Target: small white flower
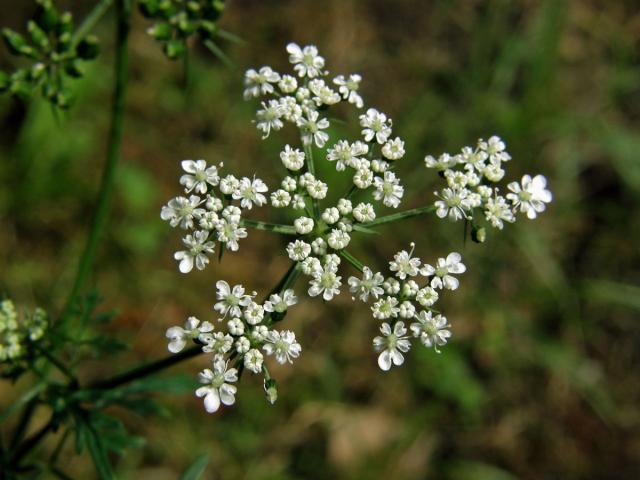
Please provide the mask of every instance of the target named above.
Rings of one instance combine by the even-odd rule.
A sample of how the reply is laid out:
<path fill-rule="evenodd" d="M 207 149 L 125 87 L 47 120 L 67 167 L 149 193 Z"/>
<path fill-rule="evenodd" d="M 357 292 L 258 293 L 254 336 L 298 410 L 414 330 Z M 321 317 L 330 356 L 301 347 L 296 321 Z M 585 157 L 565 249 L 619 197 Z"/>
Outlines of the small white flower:
<path fill-rule="evenodd" d="M 215 356 L 213 363 L 213 370 L 209 369 L 205 369 L 200 373 L 198 378 L 200 383 L 204 385 L 196 390 L 196 395 L 201 398 L 204 397 L 204 402 L 205 408 L 208 413 L 215 413 L 219 408 L 221 403 L 228 406 L 235 404 L 235 396 L 238 388 L 230 384 L 238 381 L 237 372 L 235 368 L 228 369 L 228 363 L 220 356 Z"/>
<path fill-rule="evenodd" d="M 388 295 L 396 295 L 399 293 L 400 289 L 400 284 L 398 280 L 392 277 L 388 277 L 383 283 L 383 288 Z"/>
<path fill-rule="evenodd" d="M 308 290 L 308 294 L 313 297 L 322 294 L 324 300 L 328 301 L 332 300 L 334 296 L 340 293 L 341 279 L 342 277 L 337 275 L 337 267 L 332 264 L 328 264 L 310 273 L 314 276 L 310 282 L 310 287 Z"/>
<path fill-rule="evenodd" d="M 275 355 L 276 361 L 281 364 L 285 364 L 287 362 L 292 363 L 292 359 L 298 357 L 301 352 L 301 345 L 296 340 L 294 332 L 287 330 L 281 332 L 275 331 L 270 331 L 267 335 L 263 348 L 268 355 Z"/>
<path fill-rule="evenodd" d="M 332 148 L 328 149 L 326 159 L 331 162 L 336 162 L 336 171 L 343 171 L 346 166 L 353 168 L 359 168 L 361 160 L 359 157 L 368 153 L 369 147 L 365 143 L 358 141 L 350 145 L 346 140 L 339 140 Z"/>
<path fill-rule="evenodd" d="M 309 88 L 311 92 L 315 95 L 314 99 L 317 106 L 319 107 L 323 105 L 332 105 L 340 102 L 341 98 L 339 94 L 333 90 L 321 79 L 315 79 L 309 82 Z"/>
<path fill-rule="evenodd" d="M 268 191 L 268 187 L 266 185 L 261 179 L 255 178 L 252 180 L 244 176 L 240 181 L 237 189 L 232 193 L 232 197 L 236 200 L 241 200 L 241 208 L 251 209 L 254 204 L 257 206 L 263 206 L 266 202 L 266 197 L 262 194 Z"/>
<path fill-rule="evenodd" d="M 454 274 L 461 274 L 466 271 L 466 267 L 461 261 L 461 255 L 456 252 L 452 252 L 446 258 L 439 258 L 435 267 L 425 264 L 421 271 L 422 276 L 433 276 L 430 283 L 432 288 L 443 288 L 451 290 L 457 289 L 459 285 L 459 280 L 451 275 Z"/>
<path fill-rule="evenodd" d="M 482 172 L 486 178 L 492 182 L 499 182 L 504 177 L 505 173 L 504 169 L 502 169 L 498 164 L 492 163 L 487 164 L 482 171 Z"/>
<path fill-rule="evenodd" d="M 207 185 L 216 186 L 220 180 L 217 167 L 213 166 L 207 167 L 206 160 L 185 160 L 181 162 L 183 170 L 188 173 L 181 176 L 180 180 L 180 184 L 184 185 L 187 193 L 194 191 L 200 194 L 205 194 L 208 188 Z"/>
<path fill-rule="evenodd" d="M 276 208 L 283 208 L 288 206 L 291 202 L 291 197 L 290 193 L 283 189 L 279 189 L 273 192 L 272 191 L 270 198 L 272 206 Z"/>
<path fill-rule="evenodd" d="M 279 88 L 283 93 L 288 94 L 295 92 L 298 87 L 298 84 L 296 78 L 290 75 L 285 74 L 281 78 L 278 84 Z"/>
<path fill-rule="evenodd" d="M 537 175 L 533 178 L 529 175 L 523 175 L 521 183 L 515 182 L 510 183 L 508 186 L 512 193 L 507 194 L 507 199 L 513 203 L 514 208 L 519 208 L 520 212 L 525 213 L 530 220 L 536 218 L 537 214 L 544 211 L 546 207 L 546 203 L 552 202 L 552 195 L 550 191 L 546 189 L 546 178 L 541 175 Z"/>
<path fill-rule="evenodd" d="M 362 78 L 359 74 L 351 74 L 347 79 L 342 74 L 333 79 L 333 83 L 339 86 L 339 92 L 345 100 L 359 108 L 363 108 L 363 101 L 361 97 L 358 93 L 359 85 Z"/>
<path fill-rule="evenodd" d="M 443 153 L 445 154 L 440 155 L 437 159 L 430 155 L 427 155 L 424 160 L 426 167 L 436 169 L 439 171 L 443 171 L 448 169 L 458 163 L 458 156 L 452 156 L 447 153 Z"/>
<path fill-rule="evenodd" d="M 306 112 L 306 117 L 302 117 L 298 123 L 298 126 L 303 130 L 302 139 L 304 145 L 310 145 L 314 142 L 318 148 L 323 148 L 329 137 L 327 133 L 323 131 L 329 127 L 329 121 L 325 118 L 319 119 L 319 113 L 313 109 Z"/>
<path fill-rule="evenodd" d="M 438 300 L 439 296 L 438 292 L 434 288 L 427 286 L 418 291 L 416 294 L 416 301 L 424 307 L 430 307 L 434 305 Z"/>
<path fill-rule="evenodd" d="M 342 230 L 338 229 L 332 229 L 327 237 L 327 242 L 329 246 L 335 250 L 339 250 L 343 249 L 347 247 L 350 241 L 350 235 L 346 232 Z"/>
<path fill-rule="evenodd" d="M 317 273 L 322 271 L 322 267 L 321 263 L 319 259 L 315 257 L 309 257 L 302 261 L 301 267 L 302 271 L 305 275 L 312 276 L 316 275 Z"/>
<path fill-rule="evenodd" d="M 399 366 L 404 363 L 404 358 L 403 353 L 408 352 L 411 346 L 408 335 L 406 336 L 407 330 L 402 321 L 398 321 L 394 326 L 392 330 L 390 325 L 386 322 L 381 325 L 380 330 L 383 336 L 378 336 L 373 339 L 373 345 L 376 352 L 380 352 L 378 359 L 378 365 L 384 371 L 388 371 L 394 365 Z"/>
<path fill-rule="evenodd" d="M 264 357 L 260 351 L 256 349 L 250 349 L 244 356 L 244 365 L 247 369 L 253 373 L 260 373 L 262 369 Z"/>
<path fill-rule="evenodd" d="M 324 58 L 319 55 L 317 47 L 313 45 L 309 45 L 302 48 L 293 42 L 287 45 L 286 50 L 290 54 L 289 59 L 290 63 L 294 64 L 294 70 L 298 73 L 299 77 L 304 77 L 313 78 L 321 75 L 325 62 Z"/>
<path fill-rule="evenodd" d="M 421 311 L 416 318 L 418 322 L 412 323 L 410 327 L 412 332 L 415 337 L 419 337 L 421 342 L 427 347 L 434 347 L 435 351 L 439 353 L 438 347 L 446 344 L 451 335 L 450 327 L 445 316 L 437 314 L 434 318 L 431 312 Z"/>
<path fill-rule="evenodd" d="M 486 152 L 480 149 L 475 150 L 470 147 L 464 147 L 459 157 L 458 158 L 458 162 L 464 164 L 465 169 L 468 171 L 474 171 L 481 172 L 484 170 L 488 156 Z"/>
<path fill-rule="evenodd" d="M 239 248 L 238 240 L 247 237 L 247 232 L 245 228 L 223 219 L 219 221 L 216 225 L 217 236 L 219 241 L 225 244 L 228 249 L 232 251 L 237 251 Z"/>
<path fill-rule="evenodd" d="M 442 199 L 435 202 L 436 211 L 436 215 L 440 218 L 448 217 L 450 220 L 455 221 L 469 218 L 469 213 L 473 207 L 472 203 L 471 192 L 465 188 L 461 189 L 453 188 L 444 188 L 438 196 Z"/>
<path fill-rule="evenodd" d="M 282 188 L 283 189 L 288 192 L 294 192 L 297 188 L 297 183 L 295 178 L 289 176 L 284 178 L 281 184 Z"/>
<path fill-rule="evenodd" d="M 283 164 L 287 169 L 293 171 L 297 171 L 301 169 L 304 165 L 305 159 L 305 154 L 298 149 L 293 149 L 287 144 L 284 150 L 280 153 L 280 157 Z"/>
<path fill-rule="evenodd" d="M 170 200 L 167 205 L 162 207 L 161 214 L 162 220 L 168 221 L 172 227 L 180 226 L 183 229 L 191 229 L 194 225 L 194 218 L 198 218 L 205 213 L 205 209 L 199 208 L 203 201 L 200 197 L 193 195 L 188 198 L 182 197 L 177 197 Z"/>
<path fill-rule="evenodd" d="M 339 256 L 335 254 L 331 253 L 326 255 L 325 255 L 323 259 L 323 264 L 326 267 L 330 266 L 336 269 L 337 271 L 337 269 L 341 263 L 341 260 Z"/>
<path fill-rule="evenodd" d="M 308 243 L 301 240 L 296 240 L 289 243 L 287 247 L 287 252 L 290 259 L 294 261 L 301 261 L 308 257 L 311 252 L 311 247 Z"/>
<path fill-rule="evenodd" d="M 325 198 L 327 194 L 328 190 L 328 185 L 320 180 L 316 180 L 307 183 L 306 186 L 308 192 L 311 197 L 315 199 L 321 200 Z"/>
<path fill-rule="evenodd" d="M 399 184 L 399 180 L 392 171 L 386 171 L 383 178 L 377 177 L 374 180 L 374 186 L 377 190 L 372 194 L 376 200 L 381 201 L 388 207 L 397 208 L 399 205 L 404 193 L 404 188 Z"/>
<path fill-rule="evenodd" d="M 272 129 L 275 131 L 280 130 L 284 125 L 281 119 L 286 112 L 280 102 L 276 100 L 269 100 L 269 103 L 262 102 L 262 109 L 257 111 L 256 116 L 256 125 L 257 129 L 263 132 L 262 138 L 266 139 L 269 135 Z"/>
<path fill-rule="evenodd" d="M 239 186 L 239 181 L 234 175 L 228 174 L 220 180 L 220 191 L 225 195 L 231 195 Z"/>
<path fill-rule="evenodd" d="M 421 260 L 416 257 L 412 257 L 413 251 L 416 245 L 412 243 L 410 252 L 405 251 L 403 250 L 394 255 L 394 260 L 389 263 L 391 271 L 396 272 L 396 276 L 403 281 L 408 276 L 412 277 L 418 275 L 421 264 Z"/>
<path fill-rule="evenodd" d="M 375 138 L 376 142 L 382 145 L 385 143 L 392 132 L 390 125 L 391 125 L 391 120 L 387 120 L 386 115 L 370 107 L 365 114 L 360 115 L 360 125 L 363 127 L 362 134 L 366 142 L 370 142 Z"/>
<path fill-rule="evenodd" d="M 244 334 L 245 328 L 244 324 L 241 319 L 237 318 L 233 318 L 227 323 L 227 327 L 230 334 L 235 336 L 239 336 Z"/>
<path fill-rule="evenodd" d="M 385 292 L 381 286 L 384 280 L 383 275 L 379 272 L 373 273 L 371 269 L 365 266 L 362 273 L 362 279 L 352 276 L 347 280 L 350 287 L 350 292 L 358 297 L 362 302 L 367 302 L 370 294 L 376 299 Z"/>
<path fill-rule="evenodd" d="M 400 310 L 397 306 L 398 302 L 397 298 L 390 296 L 388 296 L 377 300 L 371 308 L 374 318 L 379 319 L 387 319 L 398 316 Z"/>
<path fill-rule="evenodd" d="M 356 221 L 361 222 L 368 222 L 372 221 L 376 218 L 376 214 L 373 205 L 369 203 L 359 203 L 353 210 L 353 216 Z"/>
<path fill-rule="evenodd" d="M 297 302 L 297 297 L 292 289 L 287 289 L 281 294 L 272 294 L 269 298 L 269 300 L 265 302 L 264 306 L 264 310 L 268 312 L 272 312 L 281 313 L 285 312 L 289 307 L 295 305 Z"/>
<path fill-rule="evenodd" d="M 366 168 L 359 168 L 356 172 L 353 177 L 353 182 L 357 187 L 361 189 L 365 189 L 369 187 L 373 182 L 374 178 L 374 174 L 370 169 Z"/>
<path fill-rule="evenodd" d="M 327 252 L 327 244 L 323 238 L 322 237 L 318 237 L 311 243 L 311 247 L 312 249 L 314 254 L 319 256 L 321 255 L 325 255 Z"/>
<path fill-rule="evenodd" d="M 250 340 L 243 336 L 243 337 L 238 338 L 234 345 L 235 349 L 238 353 L 238 354 L 242 355 L 246 353 L 250 350 L 251 346 Z"/>
<path fill-rule="evenodd" d="M 485 216 L 494 228 L 502 229 L 504 221 L 511 223 L 515 221 L 515 217 L 511 208 L 504 197 L 500 196 L 496 196 L 488 199 L 485 204 Z"/>
<path fill-rule="evenodd" d="M 416 295 L 419 289 L 419 285 L 413 280 L 408 280 L 403 284 L 402 289 L 402 295 L 407 298 L 414 298 Z"/>
<path fill-rule="evenodd" d="M 400 304 L 399 309 L 399 314 L 398 312 L 399 317 L 406 319 L 409 319 L 414 317 L 415 313 L 415 306 L 409 301 L 405 301 Z"/>
<path fill-rule="evenodd" d="M 310 233 L 314 227 L 314 222 L 312 218 L 302 216 L 294 220 L 294 226 L 298 234 L 303 235 Z"/>
<path fill-rule="evenodd" d="M 233 338 L 229 334 L 225 334 L 221 332 L 207 332 L 199 334 L 198 340 L 205 344 L 202 348 L 203 352 L 210 353 L 223 354 L 229 351 L 233 344 Z"/>
<path fill-rule="evenodd" d="M 212 241 L 208 241 L 209 236 L 209 232 L 205 231 L 196 231 L 192 234 L 186 235 L 183 240 L 184 245 L 189 248 L 184 251 L 179 251 L 174 254 L 174 258 L 179 261 L 179 270 L 183 273 L 188 273 L 193 269 L 194 263 L 198 270 L 203 270 L 209 262 L 207 255 L 214 252 L 215 243 Z"/>
<path fill-rule="evenodd" d="M 245 100 L 250 98 L 273 93 L 274 89 L 272 83 L 277 83 L 280 79 L 280 75 L 267 66 L 263 66 L 259 71 L 252 69 L 247 70 L 244 81 L 245 85 L 244 96 Z"/>
<path fill-rule="evenodd" d="M 379 159 L 375 159 L 371 161 L 371 170 L 376 173 L 383 173 L 389 169 L 390 165 L 387 161 Z"/>
<path fill-rule="evenodd" d="M 479 140 L 478 144 L 478 148 L 486 153 L 491 163 L 499 164 L 510 160 L 511 156 L 505 151 L 506 147 L 505 143 L 497 136 L 493 136 L 486 142 Z"/>
<path fill-rule="evenodd" d="M 199 337 L 201 333 L 211 332 L 214 327 L 210 322 L 206 321 L 201 323 L 200 320 L 193 316 L 188 318 L 183 327 L 177 326 L 170 327 L 166 332 L 166 336 L 169 340 L 168 349 L 171 353 L 177 353 L 183 350 L 188 340 L 193 340 Z"/>
<path fill-rule="evenodd" d="M 267 336 L 268 332 L 268 328 L 264 325 L 256 325 L 251 332 L 251 338 L 256 342 L 263 342 Z"/>
<path fill-rule="evenodd" d="M 331 225 L 337 222 L 340 218 L 340 213 L 338 209 L 334 207 L 331 207 L 324 210 L 321 216 L 322 220 L 328 224 L 329 225 Z"/>
<path fill-rule="evenodd" d="M 384 156 L 385 157 L 390 160 L 397 160 L 402 158 L 405 154 L 404 143 L 398 136 L 396 138 L 384 144 L 381 151 Z"/>
<path fill-rule="evenodd" d="M 337 207 L 339 211 L 342 215 L 348 215 L 352 210 L 352 203 L 351 201 L 347 199 L 342 198 L 338 201 L 338 205 Z"/>
<path fill-rule="evenodd" d="M 297 102 L 296 98 L 289 96 L 284 96 L 279 99 L 279 102 L 282 108 L 282 113 L 285 120 L 290 122 L 294 124 L 298 124 L 303 114 L 303 109 Z"/>
<path fill-rule="evenodd" d="M 245 288 L 241 285 L 237 285 L 231 288 L 227 282 L 223 280 L 219 280 L 216 284 L 218 302 L 214 305 L 214 309 L 224 318 L 228 314 L 232 317 L 242 317 L 242 312 L 241 307 L 245 306 L 251 301 L 251 297 L 245 294 Z"/>
<path fill-rule="evenodd" d="M 244 313 L 244 317 L 249 325 L 256 325 L 260 323 L 264 317 L 264 310 L 263 306 L 255 302 L 251 301 L 246 305 Z"/>

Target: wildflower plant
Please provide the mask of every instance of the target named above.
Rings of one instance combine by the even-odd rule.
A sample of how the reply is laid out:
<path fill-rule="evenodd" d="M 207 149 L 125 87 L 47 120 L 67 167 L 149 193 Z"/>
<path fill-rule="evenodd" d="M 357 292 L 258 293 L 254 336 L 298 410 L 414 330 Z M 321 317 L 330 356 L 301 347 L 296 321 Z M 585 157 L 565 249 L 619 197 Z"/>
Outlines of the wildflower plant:
<path fill-rule="evenodd" d="M 211 367 L 199 373 L 201 387 L 195 392 L 210 413 L 235 402 L 237 383 L 244 370 L 262 376 L 268 401 L 277 399 L 277 385 L 269 372 L 268 363 L 292 364 L 304 350 L 293 331 L 280 325 L 291 307 L 305 296 L 331 301 L 346 290 L 353 300 L 366 304 L 380 331 L 371 341 L 380 368 L 385 371 L 403 364 L 410 348 L 432 348 L 438 352 L 451 339 L 453 327 L 437 306 L 443 292 L 457 290 L 466 267 L 459 252 L 449 252 L 429 263 L 417 256 L 415 243 L 393 255 L 384 274 L 377 266 L 365 265 L 351 253 L 352 240 L 372 233 L 380 225 L 431 213 L 441 220 L 470 223 L 474 241 L 484 242 L 487 227 L 499 230 L 522 215 L 534 220 L 552 199 L 544 176 L 524 176 L 520 182 L 515 181 L 502 186 L 506 165 L 511 159 L 504 142 L 496 136 L 478 140 L 475 147 L 464 146 L 459 153 L 424 157 L 424 167 L 438 172 L 445 182 L 430 205 L 389 214 L 383 210 L 399 209 L 406 193 L 395 167 L 405 157 L 405 142 L 394 132 L 392 120 L 386 114 L 366 105 L 359 91 L 362 78 L 357 74 L 331 76 L 317 48 L 289 43 L 286 48 L 293 71 L 283 74 L 268 66 L 246 71 L 244 98 L 258 102 L 254 125 L 263 139 L 288 126 L 298 133 L 299 143 L 283 145 L 277 160 L 283 173 L 280 183 L 269 186 L 259 177 L 238 177 L 221 165 L 210 165 L 204 160 L 183 160 L 180 181 L 184 193 L 170 200 L 161 210 L 161 218 L 185 233 L 182 247 L 174 256 L 182 273 L 205 269 L 216 252 L 237 251 L 253 229 L 269 231 L 288 238 L 284 253 L 292 263 L 280 282 L 264 298 L 242 285 L 231 286 L 225 280 L 217 280 L 214 320 L 201 322 L 191 316 L 184 327 L 171 327 L 167 332 L 170 352 L 178 353 L 191 341 L 197 345 L 192 348 L 209 354 Z M 356 109 L 360 135 L 356 138 L 333 138 L 330 129 L 332 111 L 340 103 Z M 339 188 L 317 175 L 316 166 L 325 161 L 349 180 L 350 187 L 334 202 L 329 202 L 328 190 Z M 289 210 L 290 224 L 276 224 L 248 217 L 267 206 L 280 210 Z M 300 276 L 305 276 L 306 286 L 295 291 L 294 287 Z"/>

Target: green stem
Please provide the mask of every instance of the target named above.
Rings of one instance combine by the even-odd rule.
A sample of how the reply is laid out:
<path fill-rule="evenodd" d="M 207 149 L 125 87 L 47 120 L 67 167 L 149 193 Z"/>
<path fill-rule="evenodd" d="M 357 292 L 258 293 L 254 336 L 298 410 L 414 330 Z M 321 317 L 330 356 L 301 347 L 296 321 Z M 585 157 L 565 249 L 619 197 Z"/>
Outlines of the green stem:
<path fill-rule="evenodd" d="M 253 228 L 258 230 L 269 231 L 282 234 L 289 235 L 296 235 L 297 233 L 294 226 L 277 224 L 247 219 L 241 219 L 240 225 L 243 226 Z"/>
<path fill-rule="evenodd" d="M 183 361 L 194 357 L 202 353 L 202 345 L 197 345 L 179 353 L 139 366 L 110 378 L 106 380 L 89 385 L 86 389 L 91 390 L 105 390 L 118 387 L 129 382 L 148 376 L 172 366 Z"/>
<path fill-rule="evenodd" d="M 55 424 L 55 415 L 52 415 L 48 423 L 18 446 L 11 458 L 10 464 L 17 467 L 22 458 L 32 450 L 45 436 L 51 430 L 52 430 Z"/>
<path fill-rule="evenodd" d="M 72 288 L 60 318 L 65 319 L 70 313 L 90 272 L 100 238 L 108 216 L 111 200 L 117 163 L 119 158 L 122 141 L 127 89 L 129 60 L 128 55 L 128 37 L 130 30 L 131 5 L 129 0 L 116 0 L 117 20 L 115 70 L 115 86 L 112 107 L 111 123 L 108 139 L 107 155 L 94 216 L 90 229 L 89 234 L 78 268 Z"/>
<path fill-rule="evenodd" d="M 366 228 L 376 226 L 401 220 L 418 216 L 425 214 L 434 212 L 436 208 L 434 205 L 430 205 L 421 207 L 381 217 L 369 222 L 362 223 L 361 226 Z"/>
<path fill-rule="evenodd" d="M 76 382 L 77 380 L 71 371 L 58 359 L 48 351 L 48 350 L 37 345 L 34 345 L 36 350 L 62 373 L 72 382 Z"/>
<path fill-rule="evenodd" d="M 342 257 L 349 262 L 352 266 L 358 270 L 358 271 L 363 272 L 364 265 L 352 255 L 348 252 L 345 250 L 341 250 L 339 253 L 341 257 Z"/>
<path fill-rule="evenodd" d="M 304 145 L 304 149 L 307 160 L 307 168 L 309 172 L 315 177 L 316 176 L 315 169 L 313 153 L 313 146 L 311 143 L 307 145 Z M 318 201 L 317 199 L 312 197 L 312 202 L 314 217 L 316 221 L 320 219 L 320 215 Z"/>
<path fill-rule="evenodd" d="M 85 38 L 87 34 L 91 31 L 102 17 L 108 10 L 112 4 L 114 0 L 103 0 L 97 4 L 89 14 L 85 18 L 82 23 L 73 34 L 71 44 L 75 48 L 80 41 Z"/>

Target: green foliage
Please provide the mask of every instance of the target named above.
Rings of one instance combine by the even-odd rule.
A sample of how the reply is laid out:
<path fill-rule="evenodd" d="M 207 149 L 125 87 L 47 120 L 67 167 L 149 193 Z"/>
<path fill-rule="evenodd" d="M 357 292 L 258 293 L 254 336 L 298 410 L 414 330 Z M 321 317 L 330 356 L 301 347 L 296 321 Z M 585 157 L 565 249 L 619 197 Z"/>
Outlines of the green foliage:
<path fill-rule="evenodd" d="M 66 83 L 69 78 L 81 78 L 85 73 L 84 62 L 95 58 L 99 52 L 98 38 L 90 35 L 79 39 L 74 32 L 73 20 L 70 12 L 59 13 L 51 0 L 38 0 L 34 18 L 27 23 L 28 38 L 19 33 L 7 28 L 2 29 L 2 37 L 9 51 L 16 56 L 24 57 L 33 62 L 30 66 L 20 68 L 10 75 L 0 71 L 0 92 L 6 91 L 23 101 L 29 100 L 38 90 L 45 99 L 57 107 L 63 109 L 69 108 L 73 100 L 72 92 Z"/>
<path fill-rule="evenodd" d="M 225 0 L 141 0 L 138 4 L 141 13 L 149 19 L 157 21 L 146 31 L 163 46 L 163 51 L 168 58 L 173 60 L 183 58 L 187 52 L 187 40 L 196 33 L 207 43 L 214 46 L 213 50 L 218 48 L 211 41 L 217 38 L 224 38 L 236 40 L 234 36 L 220 30 L 216 23 L 225 8 Z"/>
<path fill-rule="evenodd" d="M 179 480 L 197 480 L 201 478 L 209 462 L 209 457 L 206 453 L 196 458 L 194 461 L 185 471 L 179 478 Z"/>

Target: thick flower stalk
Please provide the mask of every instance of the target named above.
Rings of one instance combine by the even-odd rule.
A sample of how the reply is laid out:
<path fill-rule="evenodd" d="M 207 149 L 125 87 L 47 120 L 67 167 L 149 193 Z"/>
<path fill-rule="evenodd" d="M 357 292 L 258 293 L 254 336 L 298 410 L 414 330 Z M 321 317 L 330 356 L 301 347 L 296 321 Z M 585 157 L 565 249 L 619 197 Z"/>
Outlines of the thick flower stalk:
<path fill-rule="evenodd" d="M 496 184 L 504 177 L 503 164 L 511 159 L 499 137 L 478 141 L 476 149 L 465 147 L 459 155 L 426 156 L 425 167 L 438 169 L 447 182 L 432 205 L 379 216 L 381 209 L 398 209 L 406 192 L 394 167 L 405 155 L 404 141 L 393 133 L 393 120 L 374 108 L 367 108 L 359 92 L 360 74 L 330 76 L 316 47 L 291 44 L 286 47 L 294 72 L 284 75 L 267 66 L 246 71 L 244 99 L 261 98 L 254 124 L 264 139 L 288 124 L 299 132 L 299 144 L 283 146 L 278 159 L 284 171 L 282 181 L 271 189 L 256 176 L 239 178 L 201 160 L 182 161 L 184 194 L 169 201 L 160 214 L 163 219 L 186 232 L 183 241 L 185 248 L 174 254 L 182 273 L 205 268 L 211 255 L 224 249 L 236 251 L 251 227 L 289 236 L 285 252 L 293 264 L 282 280 L 262 302 L 242 285 L 231 286 L 223 280 L 216 282 L 217 300 L 214 306 L 218 322 L 201 322 L 191 316 L 184 327 L 172 327 L 167 331 L 170 352 L 180 352 L 190 340 L 198 344 L 205 353 L 211 353 L 211 367 L 200 373 L 201 387 L 196 391 L 210 413 L 235 402 L 236 382 L 244 370 L 263 375 L 268 401 L 275 402 L 277 391 L 266 364 L 271 356 L 279 364 L 292 363 L 303 351 L 293 331 L 275 327 L 298 300 L 292 288 L 300 274 L 307 277 L 306 295 L 330 301 L 348 289 L 353 299 L 370 305 L 371 317 L 380 323 L 380 334 L 373 339 L 373 350 L 378 353 L 378 365 L 385 371 L 404 363 L 404 355 L 416 344 L 438 351 L 452 337 L 451 324 L 434 306 L 443 292 L 459 288 L 459 275 L 467 271 L 460 254 L 453 251 L 429 265 L 414 255 L 415 244 L 397 253 L 389 263 L 389 276 L 363 264 L 347 250 L 355 236 L 370 234 L 376 226 L 434 212 L 438 217 L 472 222 L 475 239 L 480 239 L 483 219 L 497 229 L 514 221 L 519 212 L 533 220 L 552 198 L 541 175 L 508 184 L 509 193 L 502 197 Z M 357 138 L 331 138 L 329 111 L 340 102 L 359 109 Z M 316 162 L 326 162 L 348 177 L 351 185 L 334 204 L 326 200 L 332 186 L 316 174 Z M 290 209 L 295 215 L 292 224 L 276 224 L 246 218 L 248 211 L 269 205 L 275 209 Z M 346 278 L 343 262 L 359 272 Z"/>

